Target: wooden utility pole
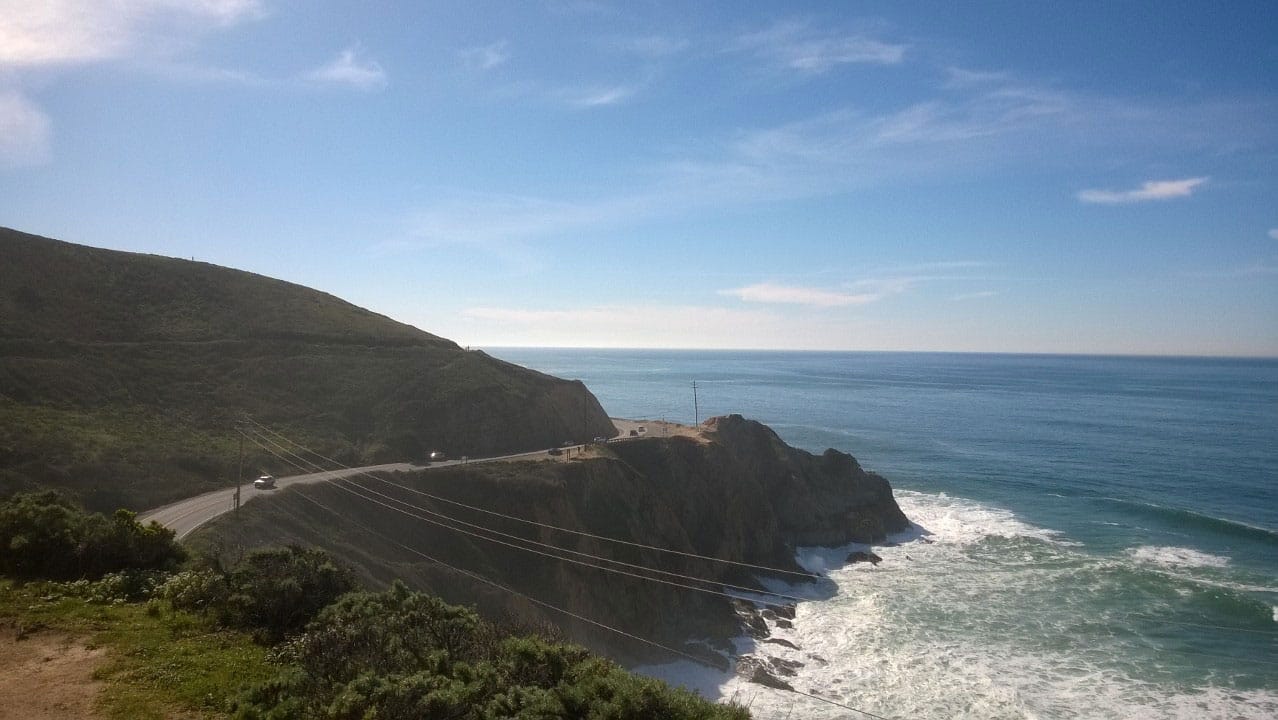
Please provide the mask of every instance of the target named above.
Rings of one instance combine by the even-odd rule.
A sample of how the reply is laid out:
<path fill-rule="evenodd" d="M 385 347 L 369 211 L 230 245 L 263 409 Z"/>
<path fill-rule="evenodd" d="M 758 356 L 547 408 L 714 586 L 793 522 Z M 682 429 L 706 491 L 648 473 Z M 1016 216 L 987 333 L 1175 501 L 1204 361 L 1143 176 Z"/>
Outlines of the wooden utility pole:
<path fill-rule="evenodd" d="M 244 443 L 244 436 L 241 432 L 239 442 L 239 458 L 237 468 L 237 477 L 236 475 L 237 484 L 234 499 L 234 508 L 237 515 L 240 506 L 241 496 L 241 487 L 243 475 Z"/>
<path fill-rule="evenodd" d="M 694 397 L 694 426 L 699 425 L 699 409 L 697 397 L 697 385 L 695 379 L 692 383 L 692 389 Z"/>

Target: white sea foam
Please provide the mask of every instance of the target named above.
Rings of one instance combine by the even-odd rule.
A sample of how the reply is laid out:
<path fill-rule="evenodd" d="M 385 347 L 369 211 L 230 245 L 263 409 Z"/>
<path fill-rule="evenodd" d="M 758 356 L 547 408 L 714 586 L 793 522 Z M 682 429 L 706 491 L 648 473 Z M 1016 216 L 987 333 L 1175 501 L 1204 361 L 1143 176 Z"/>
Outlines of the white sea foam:
<path fill-rule="evenodd" d="M 1239 690 L 1212 680 L 1219 675 L 1201 655 L 1180 655 L 1149 644 L 1108 617 L 1111 596 L 1123 591 L 1133 559 L 1096 558 L 1063 541 L 1058 533 L 1026 523 L 1005 510 L 942 495 L 897 491 L 898 502 L 918 527 L 894 540 L 902 544 L 874 547 L 884 563 L 840 565 L 850 548 L 801 550 L 798 558 L 809 569 L 824 569 L 839 591 L 831 599 L 799 603 L 792 628 L 771 627 L 772 635 L 797 647 L 738 639 L 741 653 L 802 663 L 794 677 L 779 677 L 795 687 L 884 717 L 1002 719 L 1059 718 L 1144 719 L 1165 718 L 1278 718 L 1278 688 Z M 748 703 L 755 718 L 850 718 L 852 712 L 689 663 L 644 669 L 654 675 L 692 687 L 710 698 Z"/>
<path fill-rule="evenodd" d="M 1030 538 L 1062 544 L 1076 544 L 1062 539 L 1059 532 L 1025 523 L 1009 511 L 949 496 L 944 493 L 930 494 L 897 489 L 894 494 L 904 513 L 936 543 L 962 545 L 976 543 L 991 537 L 1014 538 Z"/>
<path fill-rule="evenodd" d="M 1229 557 L 1209 554 L 1189 548 L 1166 546 L 1139 546 L 1128 550 L 1128 555 L 1136 561 L 1168 567 L 1211 568 L 1224 568 L 1231 562 Z"/>

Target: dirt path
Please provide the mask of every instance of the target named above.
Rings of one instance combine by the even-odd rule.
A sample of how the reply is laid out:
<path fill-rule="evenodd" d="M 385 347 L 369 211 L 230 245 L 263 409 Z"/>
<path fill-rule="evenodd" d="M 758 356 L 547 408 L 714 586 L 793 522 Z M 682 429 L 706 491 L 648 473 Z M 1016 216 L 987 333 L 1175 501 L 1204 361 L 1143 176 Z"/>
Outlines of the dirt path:
<path fill-rule="evenodd" d="M 105 652 L 102 648 L 90 649 L 80 640 L 50 631 L 36 633 L 19 640 L 12 627 L 2 627 L 0 631 L 0 720 L 42 720 L 90 718 L 101 718 L 94 710 L 94 701 L 103 684 L 93 678 L 93 672 L 102 661 Z"/>

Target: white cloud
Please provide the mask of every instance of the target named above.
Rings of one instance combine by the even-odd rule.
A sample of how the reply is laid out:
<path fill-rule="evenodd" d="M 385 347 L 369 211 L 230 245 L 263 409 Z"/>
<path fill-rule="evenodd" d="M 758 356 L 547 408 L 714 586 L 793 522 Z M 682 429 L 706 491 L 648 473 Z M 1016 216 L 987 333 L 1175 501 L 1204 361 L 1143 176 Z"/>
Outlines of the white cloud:
<path fill-rule="evenodd" d="M 635 88 L 627 86 L 613 86 L 580 91 L 571 91 L 565 94 L 569 104 L 575 107 L 584 109 L 617 105 L 630 99 L 636 92 Z"/>
<path fill-rule="evenodd" d="M 311 72 L 306 76 L 312 81 L 350 86 L 363 90 L 377 90 L 385 87 L 387 82 L 384 70 L 379 63 L 360 57 L 361 51 L 359 47 L 353 46 L 342 51 L 329 63 Z"/>
<path fill-rule="evenodd" d="M 677 54 L 689 47 L 689 43 L 686 39 L 668 37 L 659 35 L 651 35 L 638 37 L 623 37 L 613 38 L 605 42 L 606 45 L 617 50 L 647 58 L 662 58 Z"/>
<path fill-rule="evenodd" d="M 867 304 L 880 299 L 883 294 L 875 293 L 850 293 L 813 288 L 779 285 L 766 282 L 734 289 L 722 290 L 719 294 L 735 297 L 745 302 L 776 304 L 794 304 L 818 307 L 838 307 Z"/>
<path fill-rule="evenodd" d="M 1001 293 L 997 291 L 979 291 L 975 292 L 965 293 L 955 295 L 950 299 L 954 301 L 962 301 L 994 297 L 1000 295 Z"/>
<path fill-rule="evenodd" d="M 1271 239 L 1278 240 L 1278 228 L 1268 230 L 1268 235 Z"/>
<path fill-rule="evenodd" d="M 939 88 L 935 99 L 875 114 L 848 107 L 780 125 L 746 130 L 690 144 L 686 154 L 639 169 L 633 187 L 603 196 L 592 186 L 554 198 L 519 198 L 517 202 L 457 197 L 434 200 L 409 219 L 414 229 L 442 229 L 444 237 L 487 245 L 488 250 L 533 239 L 588 235 L 604 229 L 715 208 L 728 208 L 842 194 L 862 188 L 923 181 L 955 181 L 1022 164 L 1040 168 L 1092 167 L 1090 160 L 1098 155 L 1126 164 L 1162 160 L 1174 153 L 1218 154 L 1248 147 L 1262 149 L 1271 145 L 1278 105 L 1268 100 L 1213 101 L 1202 103 L 1154 104 L 1074 93 L 986 73 L 957 88 Z M 580 93 L 572 96 L 552 95 L 560 103 L 590 97 Z"/>
<path fill-rule="evenodd" d="M 261 14 L 260 0 L 4 0 L 0 1 L 0 66 L 24 67 L 89 62 L 121 57 L 136 49 L 144 38 L 164 37 L 180 31 L 188 32 L 210 26 L 224 27 Z"/>
<path fill-rule="evenodd" d="M 1207 176 L 1175 180 L 1148 181 L 1136 189 L 1121 191 L 1090 189 L 1081 191 L 1076 195 L 1081 202 L 1094 204 L 1122 204 L 1183 198 L 1191 196 L 1197 188 L 1207 181 Z"/>
<path fill-rule="evenodd" d="M 751 52 L 764 59 L 792 70 L 815 74 L 824 73 L 837 66 L 848 64 L 867 64 L 890 65 L 900 63 L 905 55 L 908 46 L 883 42 L 863 35 L 814 30 L 808 22 L 784 21 L 758 32 L 745 34 L 737 38 L 734 48 Z"/>
<path fill-rule="evenodd" d="M 487 71 L 504 64 L 509 60 L 510 55 L 507 49 L 507 42 L 503 40 L 486 45 L 469 48 L 460 51 L 460 56 L 465 64 L 475 69 Z"/>
<path fill-rule="evenodd" d="M 645 304 L 630 305 L 607 305 L 568 310 L 546 310 L 519 308 L 475 307 L 463 311 L 461 321 L 451 333 L 471 345 L 517 345 L 646 348 L 695 348 L 741 349 L 758 348 L 819 349 L 852 347 L 869 320 L 825 317 L 793 317 L 767 310 L 745 310 L 708 306 Z"/>
<path fill-rule="evenodd" d="M 40 109 L 16 91 L 0 90 L 0 166 L 18 167 L 38 164 L 48 161 L 51 133 L 49 119 Z"/>
<path fill-rule="evenodd" d="M 944 69 L 947 79 L 946 86 L 950 88 L 966 88 L 976 86 L 994 84 L 1004 84 L 1012 79 L 1007 72 L 993 71 L 982 71 L 952 66 Z"/>

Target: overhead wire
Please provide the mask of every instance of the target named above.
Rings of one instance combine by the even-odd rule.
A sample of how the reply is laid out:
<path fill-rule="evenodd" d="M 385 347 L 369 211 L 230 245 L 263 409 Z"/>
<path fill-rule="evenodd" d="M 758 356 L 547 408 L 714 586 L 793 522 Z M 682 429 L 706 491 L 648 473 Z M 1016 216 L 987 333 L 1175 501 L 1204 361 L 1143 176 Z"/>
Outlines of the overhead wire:
<path fill-rule="evenodd" d="M 294 495 L 321 508 L 340 520 L 349 523 L 406 551 L 482 583 L 506 592 L 541 607 L 564 615 L 596 627 L 664 651 L 717 671 L 721 669 L 697 656 L 609 625 L 533 597 L 473 572 L 457 567 L 387 536 L 370 527 L 341 514 L 302 492 Z M 813 700 L 879 720 L 890 720 L 890 718 L 812 693 L 795 689 L 775 688 L 781 691 L 807 697 Z"/>
<path fill-rule="evenodd" d="M 455 519 L 441 513 L 436 513 L 391 496 L 386 495 L 377 491 L 349 480 L 343 478 L 339 478 L 328 481 L 337 487 L 357 496 L 367 501 L 427 522 L 436 525 L 493 542 L 549 557 L 610 572 L 615 572 L 637 578 L 697 591 L 710 593 L 730 598 L 736 598 L 730 594 L 682 584 L 636 574 L 596 565 L 563 557 L 557 556 L 527 548 L 517 546 L 456 528 L 425 518 L 415 515 L 415 514 L 379 501 L 349 489 L 346 485 L 338 484 L 342 480 L 349 482 L 362 490 L 403 505 L 446 518 L 450 520 L 475 527 L 483 527 Z M 262 433 L 258 433 L 257 437 L 250 437 L 258 446 L 280 459 L 300 469 L 317 468 L 323 472 L 334 472 L 302 457 L 282 446 L 277 442 L 272 441 Z M 468 572 L 455 568 L 432 558 L 424 556 L 446 566 L 492 585 L 505 589 L 541 606 L 551 607 L 551 608 L 587 622 L 641 641 L 649 644 L 653 644 L 666 650 L 704 665 L 708 665 L 707 663 L 683 652 L 657 644 L 647 640 L 601 624 L 584 617 L 578 616 L 568 611 L 559 609 L 526 596 L 487 580 L 486 578 L 480 578 Z M 621 564 L 629 564 L 614 560 L 591 555 L 587 553 L 578 553 L 569 549 L 530 540 L 526 538 L 520 538 L 486 528 L 482 528 L 486 531 L 514 538 L 522 542 L 527 542 L 545 547 L 550 547 L 562 551 L 584 555 L 606 562 L 613 562 Z M 853 707 L 844 705 L 837 702 L 821 696 L 805 692 L 798 690 L 792 689 L 787 692 L 789 692 L 841 707 L 846 709 L 865 714 L 871 717 L 880 718 L 880 716 L 865 712 Z M 1237 627 L 1233 627 L 1173 621 L 1167 620 L 1168 623 L 1228 630 L 1247 631 L 1251 631 L 1263 634 L 1269 634 L 1270 631 L 1259 630 Z M 1161 651 L 1169 651 L 1187 655 L 1195 655 L 1203 657 L 1218 658 L 1225 658 L 1226 656 L 1183 649 L 1179 649 L 1154 647 Z M 706 580 L 689 576 L 685 576 L 675 573 L 670 573 L 653 568 L 649 568 L 645 566 L 637 566 L 631 565 L 648 571 L 677 576 L 699 582 L 722 584 L 716 581 Z M 295 457 L 306 465 L 299 465 L 293 462 L 287 460 L 270 448 L 261 443 L 267 442 Z M 801 598 L 747 588 L 741 588 L 743 591 L 755 594 L 783 597 L 799 601 L 805 600 L 807 598 Z M 414 489 L 391 482 L 362 471 L 358 471 L 357 474 L 362 475 L 385 482 L 395 487 L 411 491 Z M 371 530 L 365 526 L 359 525 L 363 528 L 400 546 L 409 551 L 419 555 L 423 554 L 388 538 L 381 534 Z M 272 433 L 290 443 L 319 457 L 325 457 L 317 453 L 309 450 L 299 444 L 295 443 L 272 431 Z M 1278 665 L 1278 663 L 1258 660 L 1258 662 L 1268 665 Z M 542 524 L 531 521 L 527 521 L 517 518 L 507 518 L 522 521 L 537 525 Z M 352 469 L 328 459 L 347 471 Z M 317 504 L 317 502 L 306 496 L 299 494 L 302 497 Z M 1135 614 L 1128 614 L 1137 617 L 1148 617 Z M 269 430 L 254 421 L 254 424 Z M 427 496 L 431 495 L 427 493 L 419 493 Z M 633 544 L 623 541 L 617 541 L 627 544 Z M 463 506 L 465 504 L 458 503 L 452 503 Z M 1147 618 L 1151 620 L 1155 621 L 1158 619 L 1152 618 Z M 501 515 L 498 513 L 492 513 L 490 514 Z M 451 501 L 444 500 L 446 503 Z M 728 587 L 732 587 L 725 584 L 724 585 Z"/>
<path fill-rule="evenodd" d="M 741 599 L 736 595 L 718 590 L 663 579 L 562 556 L 508 542 L 453 526 L 377 500 L 350 489 L 343 480 L 368 493 L 422 511 L 438 515 L 454 522 L 470 525 L 491 533 L 514 539 L 518 541 L 590 558 L 604 562 L 609 562 L 690 581 L 729 587 L 744 593 L 774 597 L 799 603 L 806 598 L 725 583 L 616 560 L 556 546 L 478 526 L 421 508 L 368 487 L 351 482 L 348 478 L 335 478 L 327 481 L 336 487 L 371 502 L 427 523 L 483 540 L 515 549 L 598 570 L 732 599 Z M 245 435 L 263 449 L 279 457 L 273 450 L 260 442 L 259 436 Z M 279 448 L 322 472 L 328 470 L 309 462 L 285 449 Z"/>
<path fill-rule="evenodd" d="M 507 514 L 460 502 L 382 478 L 369 475 L 375 479 L 398 487 L 408 492 L 434 500 L 492 516 L 556 531 L 608 542 L 659 552 L 775 573 L 820 580 L 827 579 L 823 574 L 773 567 L 666 548 L 571 529 Z M 302 445 L 269 428 L 248 415 L 244 415 L 244 419 L 266 433 L 301 450 L 347 470 L 353 469 L 335 460 Z"/>

